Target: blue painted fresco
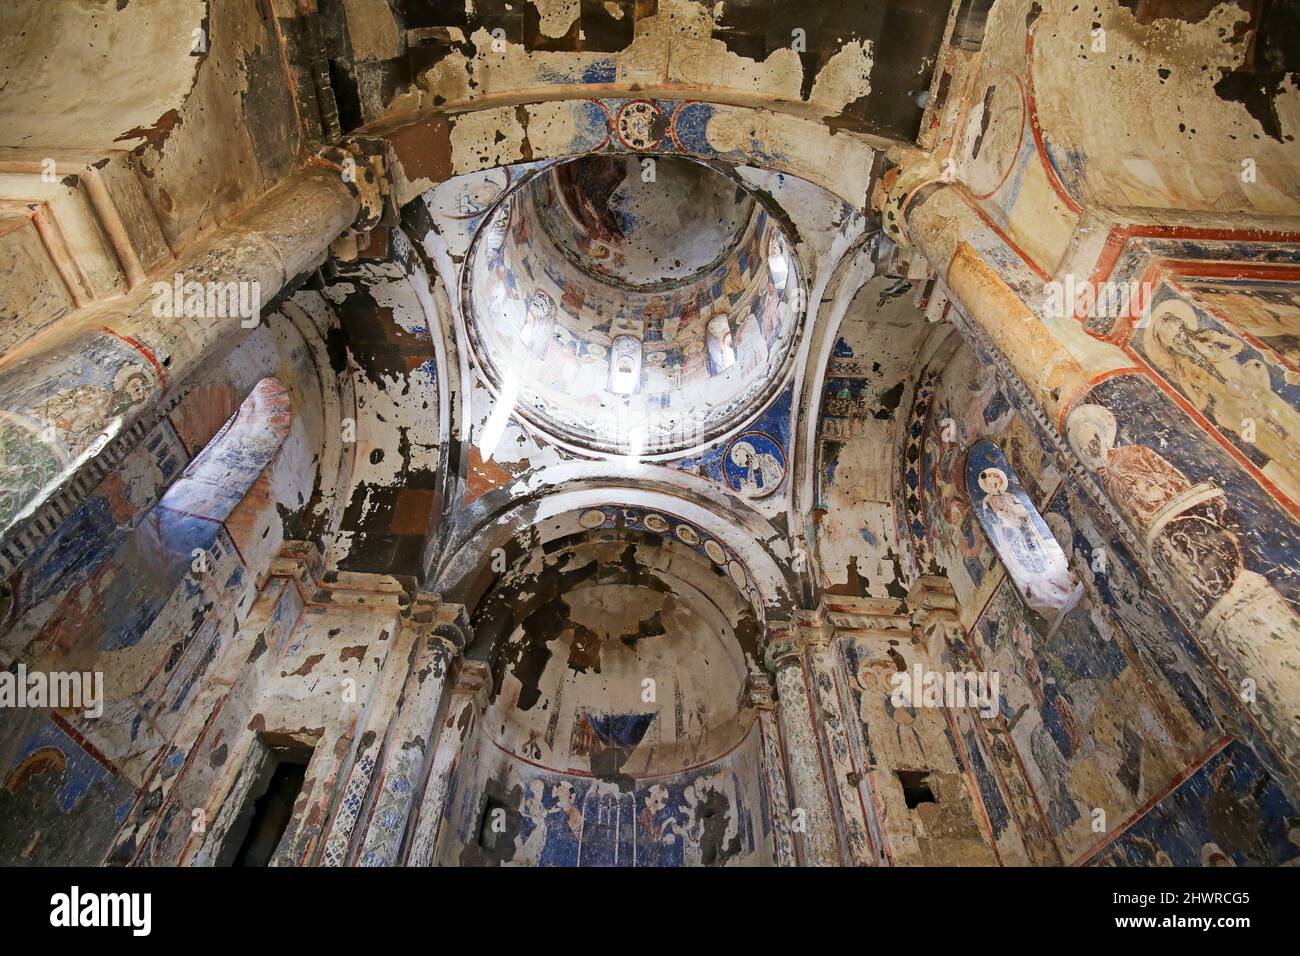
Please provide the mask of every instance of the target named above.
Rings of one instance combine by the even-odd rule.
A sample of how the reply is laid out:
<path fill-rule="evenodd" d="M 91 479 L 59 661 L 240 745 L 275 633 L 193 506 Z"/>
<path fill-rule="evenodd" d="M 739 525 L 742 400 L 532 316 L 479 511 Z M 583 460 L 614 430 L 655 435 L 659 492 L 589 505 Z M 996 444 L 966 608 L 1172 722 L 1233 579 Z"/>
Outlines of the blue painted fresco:
<path fill-rule="evenodd" d="M 1277 779 L 1263 767 L 1249 747 L 1234 739 L 1210 758 L 1196 772 L 1092 859 L 1093 866 L 1201 866 L 1274 865 L 1295 859 L 1300 853 L 1300 813 L 1286 796 Z"/>
<path fill-rule="evenodd" d="M 981 440 L 969 449 L 965 466 L 966 490 L 978 520 L 1027 605 L 1054 625 L 1077 604 L 1082 590 L 1070 573 L 1063 551 L 1000 449 L 993 441 Z"/>
<path fill-rule="evenodd" d="M 52 719 L 42 717 L 30 730 L 14 751 L 12 761 L 0 769 L 0 858 L 12 865 L 81 865 L 94 860 L 107 849 L 108 839 L 135 804 L 136 794 L 132 784 L 92 753 Z"/>
<path fill-rule="evenodd" d="M 513 858 L 546 867 L 574 866 L 640 867 L 721 865 L 750 855 L 756 848 L 753 809 L 740 803 L 741 779 L 730 769 L 704 769 L 669 778 L 639 780 L 630 791 L 605 782 L 540 771 L 526 784 L 520 810 L 522 818 Z"/>
<path fill-rule="evenodd" d="M 762 445 L 763 453 L 772 455 L 781 466 L 782 480 L 787 472 L 785 450 L 789 445 L 790 413 L 794 386 L 789 386 L 774 400 L 742 435 L 720 448 L 716 448 L 698 457 L 684 458 L 673 462 L 674 467 L 699 474 L 735 490 L 741 489 L 742 473 L 740 467 L 730 459 L 729 451 L 739 439 L 747 440 L 756 433 L 763 435 L 754 449 Z M 782 481 L 769 491 L 763 490 L 757 497 L 767 497 L 781 488 Z"/>
<path fill-rule="evenodd" d="M 1206 482 L 1223 490 L 1226 496 L 1223 523 L 1239 545 L 1245 567 L 1268 578 L 1284 600 L 1300 613 L 1300 537 L 1295 524 L 1274 499 L 1216 444 L 1182 410 L 1167 400 L 1152 382 L 1138 376 L 1120 376 L 1099 383 L 1085 399 L 1113 410 L 1119 427 L 1114 447 L 1145 446 L 1179 471 L 1191 484 Z"/>

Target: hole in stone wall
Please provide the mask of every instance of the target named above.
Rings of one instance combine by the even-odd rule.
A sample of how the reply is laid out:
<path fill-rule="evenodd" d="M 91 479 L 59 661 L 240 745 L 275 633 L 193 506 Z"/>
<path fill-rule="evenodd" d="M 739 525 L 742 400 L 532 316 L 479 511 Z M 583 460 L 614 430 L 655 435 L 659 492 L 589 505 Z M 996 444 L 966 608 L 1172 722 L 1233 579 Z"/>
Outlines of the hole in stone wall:
<path fill-rule="evenodd" d="M 219 864 L 237 867 L 264 867 L 268 865 L 288 828 L 294 805 L 302 789 L 307 768 L 313 752 L 311 748 L 295 744 L 271 747 L 259 740 L 261 766 L 254 784 L 250 787 L 241 811 L 227 836 Z"/>
<path fill-rule="evenodd" d="M 908 809 L 915 809 L 920 803 L 938 803 L 928 781 L 930 770 L 897 770 L 896 774 L 903 788 L 905 803 Z"/>
<path fill-rule="evenodd" d="M 484 805 L 478 833 L 478 845 L 490 855 L 497 856 L 509 845 L 513 845 L 510 823 L 511 809 L 507 804 L 493 796 L 488 795 Z"/>
<path fill-rule="evenodd" d="M 344 132 L 355 129 L 363 124 L 364 118 L 358 85 L 347 64 L 335 59 L 329 59 L 328 66 L 330 84 L 334 93 L 340 124 Z"/>

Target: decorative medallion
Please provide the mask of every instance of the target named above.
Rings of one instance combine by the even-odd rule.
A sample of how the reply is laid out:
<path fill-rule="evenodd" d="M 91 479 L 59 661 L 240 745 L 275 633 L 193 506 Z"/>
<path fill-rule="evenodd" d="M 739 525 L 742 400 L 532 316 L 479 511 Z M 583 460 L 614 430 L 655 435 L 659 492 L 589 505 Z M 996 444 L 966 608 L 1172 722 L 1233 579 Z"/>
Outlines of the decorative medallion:
<path fill-rule="evenodd" d="M 657 514 L 652 513 L 646 515 L 644 519 L 645 526 L 650 530 L 658 534 L 666 534 L 669 530 L 670 526 L 666 519 Z"/>
<path fill-rule="evenodd" d="M 699 545 L 700 541 L 700 537 L 697 531 L 689 525 L 685 524 L 679 524 L 675 530 L 677 537 L 683 542 L 691 547 L 695 547 Z"/>
<path fill-rule="evenodd" d="M 621 143 L 629 149 L 640 151 L 654 148 L 663 138 L 667 128 L 667 122 L 661 109 L 655 104 L 647 100 L 632 100 L 622 106 L 617 113 L 616 122 L 616 133 Z"/>
<path fill-rule="evenodd" d="M 771 495 L 780 487 L 784 479 L 786 467 L 784 450 L 776 439 L 764 432 L 750 431 L 737 436 L 726 448 L 722 465 L 727 484 L 735 491 L 749 498 L 758 499 Z"/>

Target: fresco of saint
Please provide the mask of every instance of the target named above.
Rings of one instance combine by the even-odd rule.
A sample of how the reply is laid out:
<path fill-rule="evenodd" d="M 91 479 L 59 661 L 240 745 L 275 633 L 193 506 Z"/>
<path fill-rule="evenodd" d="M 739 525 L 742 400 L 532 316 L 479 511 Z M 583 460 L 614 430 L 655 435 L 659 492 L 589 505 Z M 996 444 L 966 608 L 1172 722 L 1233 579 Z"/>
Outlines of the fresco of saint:
<path fill-rule="evenodd" d="M 1242 570 L 1242 556 L 1235 534 L 1223 527 L 1227 501 L 1222 489 L 1207 481 L 1196 484 L 1156 451 L 1142 444 L 1116 446 L 1118 427 L 1114 414 L 1102 405 L 1086 404 L 1073 409 L 1066 426 L 1069 442 L 1082 463 L 1099 477 L 1104 492 L 1145 540 L 1157 561 L 1173 574 L 1175 581 L 1185 582 L 1184 595 L 1201 614 L 1210 609 L 1230 589 Z"/>
<path fill-rule="evenodd" d="M 520 341 L 531 353 L 539 358 L 544 356 L 550 343 L 556 312 L 555 302 L 549 294 L 543 291 L 537 291 L 530 302 L 520 335 Z"/>
<path fill-rule="evenodd" d="M 981 505 L 987 526 L 991 529 L 1004 556 L 1008 554 L 1025 570 L 1040 574 L 1048 568 L 1039 546 L 1039 537 L 1033 525 L 1028 508 L 1017 496 L 1009 492 L 1007 475 L 1001 468 L 992 467 L 981 470 L 978 477 L 979 487 L 987 494 Z"/>
<path fill-rule="evenodd" d="M 119 371 L 111 391 L 94 385 L 79 385 L 56 395 L 40 410 L 73 454 L 79 454 L 101 438 L 103 419 L 123 416 L 146 400 L 152 390 L 152 380 L 145 372 L 135 367 L 127 366 Z"/>
<path fill-rule="evenodd" d="M 1031 500 L 1016 479 L 1000 449 L 985 439 L 972 447 L 967 459 L 967 487 L 978 518 L 1008 573 L 1028 605 L 1049 621 L 1049 634 L 1078 602 L 1082 594 L 1082 586 L 1071 574 L 1064 553 Z"/>
<path fill-rule="evenodd" d="M 1142 445 L 1115 446 L 1118 424 L 1109 409 L 1099 405 L 1083 405 L 1072 411 L 1067 428 L 1070 444 L 1084 465 L 1099 476 L 1104 490 L 1114 503 L 1142 530 L 1149 528 L 1158 512 L 1172 500 L 1191 490 L 1192 484 L 1185 475 L 1152 449 Z"/>
<path fill-rule="evenodd" d="M 770 451 L 760 451 L 754 442 L 762 436 L 754 436 L 749 439 L 738 441 L 731 447 L 729 454 L 730 463 L 740 470 L 738 488 L 741 493 L 752 496 L 765 496 L 775 490 L 780 484 L 784 476 L 784 466 L 777 456 Z"/>
<path fill-rule="evenodd" d="M 768 359 L 768 348 L 755 315 L 751 312 L 742 324 L 738 333 L 737 350 L 742 371 L 748 373 L 763 367 Z"/>

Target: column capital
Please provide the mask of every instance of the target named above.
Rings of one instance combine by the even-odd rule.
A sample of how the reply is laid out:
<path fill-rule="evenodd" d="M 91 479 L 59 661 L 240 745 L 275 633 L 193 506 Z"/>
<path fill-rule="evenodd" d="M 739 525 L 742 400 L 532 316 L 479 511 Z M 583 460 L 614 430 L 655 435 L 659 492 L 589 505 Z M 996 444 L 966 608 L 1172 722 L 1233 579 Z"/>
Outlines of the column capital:
<path fill-rule="evenodd" d="M 467 612 L 464 605 L 445 603 L 436 592 L 418 592 L 413 598 L 410 608 L 410 618 L 421 638 L 436 641 L 444 645 L 449 657 L 457 657 L 469 643 L 471 636 Z"/>
<path fill-rule="evenodd" d="M 775 709 L 775 694 L 771 680 L 767 674 L 760 670 L 756 670 L 749 675 L 746 687 L 749 706 L 760 711 L 771 711 Z"/>
<path fill-rule="evenodd" d="M 828 608 L 824 600 L 814 608 L 803 610 L 796 610 L 794 618 L 794 625 L 797 629 L 805 645 L 828 645 L 835 636 L 835 630 L 832 622 L 828 614 Z"/>
<path fill-rule="evenodd" d="M 360 206 L 351 230 L 363 236 L 380 223 L 384 216 L 387 198 L 393 192 L 392 187 L 387 145 L 381 138 L 350 136 L 339 143 L 325 146 L 310 160 L 313 165 L 336 171 Z"/>
<path fill-rule="evenodd" d="M 909 590 L 907 596 L 907 603 L 913 625 L 924 626 L 934 620 L 957 621 L 959 606 L 952 584 L 946 576 L 934 575 L 921 575 Z"/>
<path fill-rule="evenodd" d="M 455 695 L 470 698 L 478 711 L 484 711 L 492 684 L 492 677 L 490 668 L 486 662 L 462 658 L 456 670 L 451 691 Z"/>
<path fill-rule="evenodd" d="M 769 671 L 773 673 L 800 660 L 806 643 L 806 637 L 799 628 L 770 632 L 764 648 L 764 662 Z"/>
<path fill-rule="evenodd" d="M 950 581 L 946 576 L 924 575 L 918 579 L 908 593 L 907 602 L 911 612 L 913 643 L 924 647 L 933 660 L 940 660 L 948 634 L 962 633 L 959 611 L 959 604 Z"/>
<path fill-rule="evenodd" d="M 911 161 L 886 173 L 873 195 L 873 206 L 879 209 L 882 225 L 887 236 L 901 248 L 909 250 L 914 247 L 906 225 L 907 208 L 911 199 L 922 187 L 950 179 L 952 175 L 946 176 L 940 157 L 927 156 L 922 159 Z"/>
<path fill-rule="evenodd" d="M 806 625 L 801 628 L 801 636 L 805 646 L 829 646 L 836 636 L 836 631 L 833 625 L 828 621 L 823 620 L 819 623 Z"/>
<path fill-rule="evenodd" d="M 819 605 L 816 609 L 796 610 L 791 619 L 769 622 L 760 649 L 764 663 L 774 674 L 777 667 L 789 663 L 789 658 L 801 654 L 807 646 L 825 646 L 831 643 L 836 633 L 834 625 L 828 615 L 825 605 Z"/>

